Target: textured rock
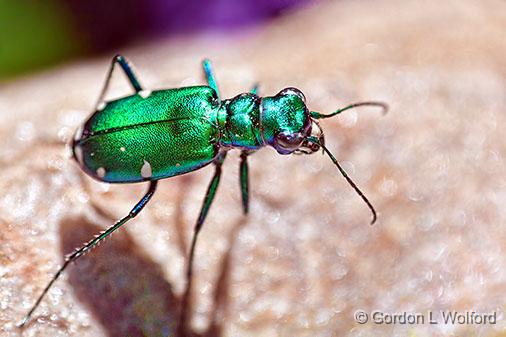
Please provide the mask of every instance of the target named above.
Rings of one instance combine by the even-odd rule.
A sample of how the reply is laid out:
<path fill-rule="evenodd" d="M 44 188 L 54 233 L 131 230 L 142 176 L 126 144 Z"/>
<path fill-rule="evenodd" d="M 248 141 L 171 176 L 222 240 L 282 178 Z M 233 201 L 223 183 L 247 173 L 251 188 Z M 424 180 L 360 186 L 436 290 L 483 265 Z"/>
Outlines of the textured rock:
<path fill-rule="evenodd" d="M 206 36 L 158 41 L 123 51 L 134 64 L 144 86 L 154 88 L 203 83 L 199 61 L 206 56 L 213 59 L 223 98 L 245 91 L 258 80 L 263 94 L 273 94 L 286 86 L 295 86 L 305 91 L 310 108 L 327 113 L 347 103 L 368 99 L 384 100 L 392 106 L 386 117 L 367 107 L 322 123 L 328 146 L 379 210 L 378 224 L 369 227 L 370 213 L 327 158 L 320 155 L 283 157 L 266 148 L 251 157 L 251 215 L 241 216 L 237 154 L 227 157 L 224 178 L 200 239 L 197 254 L 192 326 L 196 333 L 219 336 L 434 336 L 465 335 L 500 336 L 504 334 L 506 214 L 505 139 L 501 125 L 505 126 L 506 90 L 506 6 L 503 1 L 474 1 L 397 1 L 324 3 L 285 17 L 260 29 L 236 36 Z M 145 190 L 143 185 L 104 185 L 87 178 L 70 158 L 66 144 L 77 126 L 86 118 L 100 90 L 110 59 L 104 58 L 72 64 L 0 87 L 0 158 L 2 165 L 0 172 L 0 335 L 18 336 L 14 323 L 26 312 L 70 248 L 89 239 L 91 234 L 125 214 Z M 24 336 L 155 336 L 170 333 L 184 283 L 183 273 L 188 241 L 212 170 L 207 168 L 196 173 L 163 181 L 151 204 L 123 230 L 73 266 L 48 294 Z M 357 324 L 353 317 L 355 310 L 422 313 L 442 310 L 498 312 L 496 325 L 401 325 Z M 116 76 L 111 96 L 125 94 L 129 89 L 121 76 Z"/>

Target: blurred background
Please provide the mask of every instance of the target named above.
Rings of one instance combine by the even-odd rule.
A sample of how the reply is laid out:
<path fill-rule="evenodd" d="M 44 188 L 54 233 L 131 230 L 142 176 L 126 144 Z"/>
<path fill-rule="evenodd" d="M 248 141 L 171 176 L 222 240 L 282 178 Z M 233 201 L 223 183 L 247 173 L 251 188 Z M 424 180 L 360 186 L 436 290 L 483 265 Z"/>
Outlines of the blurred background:
<path fill-rule="evenodd" d="M 42 2 L 38 1 L 22 1 L 2 0 L 0 6 L 0 81 L 55 65 L 72 59 L 88 57 L 98 54 L 110 53 L 129 44 L 142 43 L 142 41 L 158 39 L 169 36 L 185 36 L 207 32 L 236 33 L 276 18 L 291 10 L 300 9 L 309 4 L 311 0 L 290 0 L 258 1 L 248 0 L 239 2 L 231 0 L 206 1 L 202 0 L 168 0 L 132 0 L 122 1 L 118 0 L 104 1 L 95 0 L 87 1 L 74 0 L 66 1 L 51 0 Z"/>
<path fill-rule="evenodd" d="M 506 336 L 506 183 L 505 164 L 506 142 L 506 3 L 502 0 L 412 0 L 266 1 L 199 0 L 24 1 L 0 0 L 0 336 L 173 336 L 185 286 L 184 273 L 192 229 L 213 171 L 211 167 L 162 181 L 152 201 L 135 220 L 68 269 L 44 299 L 23 333 L 15 327 L 60 265 L 65 254 L 125 214 L 145 191 L 144 184 L 114 185 L 99 183 L 85 175 L 72 159 L 68 145 L 74 133 L 92 111 L 114 54 L 121 53 L 130 60 L 143 87 L 154 89 L 204 84 L 200 61 L 206 57 L 212 59 L 222 97 L 233 97 L 259 83 L 259 95 L 272 96 L 285 87 L 294 86 L 304 91 L 310 109 L 326 113 L 353 102 L 380 99 L 391 106 L 385 117 L 374 108 L 360 108 L 321 122 L 328 147 L 378 210 L 378 222 L 371 227 L 369 210 L 324 155 L 282 156 L 269 147 L 250 156 L 250 214 L 243 217 L 238 182 L 238 151 L 231 151 L 224 165 L 221 185 L 198 241 L 188 335 L 194 337 L 256 336 L 381 337 Z M 372 312 L 433 314 L 438 324 L 381 324 L 370 320 Z M 441 312 L 496 314 L 495 324 L 445 324 Z M 120 71 L 113 76 L 108 99 L 132 93 Z M 370 316 L 368 322 L 358 322 L 355 313 L 360 309 Z"/>

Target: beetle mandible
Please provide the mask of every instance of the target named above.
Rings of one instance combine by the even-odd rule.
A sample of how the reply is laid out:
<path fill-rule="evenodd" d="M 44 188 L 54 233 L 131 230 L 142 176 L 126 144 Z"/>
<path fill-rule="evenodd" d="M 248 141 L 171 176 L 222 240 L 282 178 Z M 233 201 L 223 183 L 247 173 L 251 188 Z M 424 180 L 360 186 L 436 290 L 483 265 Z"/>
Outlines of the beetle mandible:
<path fill-rule="evenodd" d="M 192 277 L 192 267 L 198 235 L 214 198 L 220 179 L 222 165 L 229 150 L 240 149 L 240 186 L 244 213 L 248 213 L 249 197 L 248 166 L 247 159 L 250 154 L 267 145 L 272 146 L 279 154 L 311 154 L 323 149 L 343 176 L 368 206 L 372 213 L 372 225 L 376 220 L 376 210 L 347 174 L 326 146 L 323 132 L 317 120 L 335 116 L 346 110 L 360 106 L 378 106 L 386 112 L 388 108 L 384 102 L 369 101 L 352 104 L 329 114 L 307 110 L 304 93 L 293 87 L 282 89 L 276 96 L 261 97 L 256 94 L 256 87 L 231 99 L 221 100 L 210 61 L 205 59 L 202 64 L 209 85 L 186 87 L 153 91 L 143 89 L 127 60 L 122 55 L 116 55 L 113 59 L 93 114 L 76 133 L 72 143 L 73 156 L 83 170 L 98 181 L 110 183 L 127 183 L 148 182 L 148 190 L 126 216 L 66 257 L 63 264 L 47 285 L 19 326 L 23 326 L 29 319 L 45 295 L 69 264 L 80 257 L 128 221 L 138 215 L 155 193 L 158 180 L 191 172 L 213 163 L 216 171 L 210 183 L 194 228 L 186 274 L 187 280 L 186 300 L 189 291 Z M 119 65 L 126 75 L 135 94 L 110 101 L 104 101 L 115 65 Z"/>

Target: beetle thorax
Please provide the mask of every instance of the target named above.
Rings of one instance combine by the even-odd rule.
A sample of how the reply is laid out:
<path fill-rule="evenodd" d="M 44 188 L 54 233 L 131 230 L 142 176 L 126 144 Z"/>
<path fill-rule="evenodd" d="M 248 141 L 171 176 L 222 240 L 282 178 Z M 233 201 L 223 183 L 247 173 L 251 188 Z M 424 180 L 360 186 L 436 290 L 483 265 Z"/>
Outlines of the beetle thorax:
<path fill-rule="evenodd" d="M 218 115 L 218 121 L 220 126 L 221 134 L 220 145 L 228 147 L 232 147 L 250 150 L 255 150 L 265 145 L 263 140 L 260 111 L 261 98 L 256 95 L 249 93 L 245 93 L 228 100 L 223 101 L 222 106 Z"/>

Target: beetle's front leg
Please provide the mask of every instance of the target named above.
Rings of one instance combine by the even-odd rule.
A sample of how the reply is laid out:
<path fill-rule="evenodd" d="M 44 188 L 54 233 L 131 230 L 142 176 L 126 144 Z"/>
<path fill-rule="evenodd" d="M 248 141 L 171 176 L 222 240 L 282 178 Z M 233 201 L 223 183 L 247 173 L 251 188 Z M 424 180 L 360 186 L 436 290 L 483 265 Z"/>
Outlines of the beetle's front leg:
<path fill-rule="evenodd" d="M 249 208 L 249 172 L 248 167 L 247 158 L 249 154 L 249 151 L 244 150 L 241 152 L 240 173 L 239 171 L 240 177 L 240 183 L 242 199 L 243 208 L 243 212 L 247 215 Z"/>

